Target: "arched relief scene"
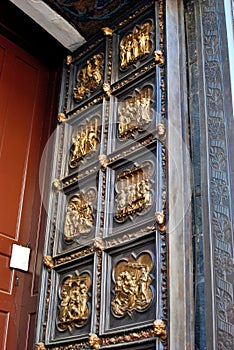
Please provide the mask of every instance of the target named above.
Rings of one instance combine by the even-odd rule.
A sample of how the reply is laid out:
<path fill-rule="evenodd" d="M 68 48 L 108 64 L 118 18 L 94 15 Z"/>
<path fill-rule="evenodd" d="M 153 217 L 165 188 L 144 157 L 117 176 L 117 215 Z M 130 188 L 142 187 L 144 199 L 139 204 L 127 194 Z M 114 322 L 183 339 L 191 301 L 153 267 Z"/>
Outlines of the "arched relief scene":
<path fill-rule="evenodd" d="M 132 317 L 133 311 L 142 312 L 148 309 L 153 301 L 154 295 L 151 283 L 154 280 L 150 274 L 153 267 L 153 263 L 151 255 L 147 252 L 143 252 L 137 257 L 131 256 L 128 260 L 124 259 L 119 261 L 114 268 L 113 273 L 112 271 L 114 285 L 113 296 L 111 303 L 111 308 L 112 312 L 115 317 L 122 317 L 126 314 Z"/>
<path fill-rule="evenodd" d="M 150 209 L 153 203 L 153 195 L 151 187 L 151 182 L 150 178 L 152 178 L 154 172 L 153 169 L 153 164 L 149 162 L 145 162 L 138 166 L 133 167 L 132 169 L 121 172 L 117 177 L 115 188 L 116 188 L 115 203 L 114 220 L 118 223 L 123 223 L 129 219 L 134 220 L 135 215 L 143 215 L 147 213 Z"/>
<path fill-rule="evenodd" d="M 70 148 L 69 160 L 68 163 L 69 171 L 75 170 L 79 165 L 87 163 L 90 158 L 97 157 L 98 152 L 100 145 L 100 137 L 101 119 L 100 115 L 96 114 L 87 119 L 81 124 L 74 129 L 72 136 L 72 142 Z"/>
<path fill-rule="evenodd" d="M 57 330 L 63 332 L 69 330 L 72 335 L 74 327 L 78 328 L 82 328 L 88 321 L 88 317 L 90 316 L 90 311 L 88 303 L 89 302 L 90 294 L 89 290 L 91 285 L 91 277 L 88 272 L 84 272 L 79 275 L 78 270 L 74 275 L 67 277 L 63 280 L 59 289 L 59 303 L 58 308 L 59 310 L 57 318 Z"/>
<path fill-rule="evenodd" d="M 160 123 L 161 118 L 160 113 L 160 103 L 159 82 L 158 77 L 155 73 L 155 70 L 151 70 L 144 78 L 141 77 L 137 79 L 127 87 L 123 87 L 119 90 L 113 93 L 113 98 L 110 102 L 111 104 L 111 110 L 113 114 L 109 121 L 109 142 L 107 150 L 107 153 L 117 152 L 124 148 L 129 149 L 129 147 L 139 147 L 142 142 L 144 145 L 145 139 L 152 137 L 151 138 L 153 139 L 157 137 L 156 132 L 156 124 Z"/>
<path fill-rule="evenodd" d="M 67 113 L 73 113 L 74 109 L 80 108 L 86 104 L 87 100 L 91 100 L 98 97 L 103 91 L 102 86 L 105 81 L 106 71 L 106 59 L 105 55 L 106 45 L 104 38 L 103 37 L 94 43 L 88 43 L 84 45 L 84 51 L 77 53 L 77 56 L 68 56 L 72 58 L 67 64 L 70 73 L 73 73 L 70 75 L 69 88 L 68 86 L 69 92 L 66 103 L 67 105 Z"/>
<path fill-rule="evenodd" d="M 156 276 L 155 243 L 155 238 L 151 235 L 148 239 L 139 239 L 136 244 L 126 245 L 121 248 L 115 249 L 104 254 L 104 260 L 103 271 L 107 278 L 107 283 L 105 287 L 103 284 L 102 297 L 106 296 L 106 304 L 102 303 L 101 318 L 101 324 L 102 332 L 106 333 L 113 332 L 121 332 L 121 329 L 129 329 L 133 330 L 137 328 L 141 325 L 147 326 L 151 321 L 155 319 L 156 305 L 158 302 L 158 292 L 155 284 L 158 276 Z"/>
<path fill-rule="evenodd" d="M 64 224 L 64 239 L 65 243 L 69 244 L 75 241 L 78 243 L 84 239 L 88 236 L 94 231 L 95 225 L 95 217 L 94 219 L 95 211 L 96 198 L 97 194 L 94 189 L 90 189 L 86 192 L 78 192 L 73 196 L 69 200 L 67 204 L 65 217 Z"/>
<path fill-rule="evenodd" d="M 113 64 L 119 68 L 117 70 L 113 69 L 113 83 L 125 77 L 134 71 L 139 70 L 148 63 L 152 59 L 155 50 L 159 49 L 160 28 L 158 26 L 158 19 L 155 15 L 159 6 L 156 0 L 150 10 L 145 6 L 141 12 L 141 14 L 136 15 L 128 25 L 127 21 L 119 23 L 119 27 L 114 34 L 113 39 L 113 45 L 118 47 L 117 53 L 114 57 Z"/>
<path fill-rule="evenodd" d="M 153 90 L 151 86 L 148 86 L 141 90 L 135 90 L 132 96 L 130 96 L 121 101 L 118 110 L 118 136 L 119 140 L 123 140 L 130 137 L 134 137 L 136 133 L 142 132 L 146 130 L 152 121 L 153 117 L 152 99 L 153 95 Z"/>
<path fill-rule="evenodd" d="M 84 339 L 90 333 L 92 326 L 92 308 L 94 295 L 93 294 L 93 284 L 95 280 L 93 273 L 94 263 L 94 255 L 90 255 L 83 259 L 79 259 L 76 266 L 72 266 L 67 264 L 53 272 L 52 277 L 52 284 L 56 288 L 54 295 L 51 295 L 50 303 L 53 303 L 54 307 L 49 307 L 49 314 L 50 322 L 47 323 L 47 331 L 51 344 L 61 341 L 68 341 L 74 339 Z"/>
<path fill-rule="evenodd" d="M 56 237 L 56 243 L 55 248 L 57 253 L 61 253 L 74 250 L 88 244 L 90 245 L 95 236 L 98 231 L 98 215 L 101 215 L 98 211 L 98 172 L 93 175 L 85 179 L 76 181 L 71 188 L 65 188 L 63 193 L 60 194 L 59 205 L 61 209 L 59 218 L 57 216 Z"/>
<path fill-rule="evenodd" d="M 143 60 L 149 55 L 152 50 L 152 42 L 151 38 L 152 32 L 152 25 L 151 21 L 147 21 L 142 24 L 137 26 L 128 34 L 121 39 L 120 44 L 120 50 L 119 54 L 120 64 L 120 70 L 124 71 L 128 69 L 132 64 L 136 64 L 137 61 Z"/>
<path fill-rule="evenodd" d="M 134 157 L 130 163 L 129 159 L 123 160 L 121 164 L 108 168 L 108 174 L 111 184 L 108 189 L 106 198 L 105 233 L 106 237 L 117 234 L 121 234 L 142 228 L 142 229 L 150 226 L 150 222 L 153 228 L 154 219 L 152 215 L 155 211 L 155 201 L 157 197 L 156 190 L 158 184 L 157 173 L 155 166 L 155 162 L 157 154 L 157 150 L 153 148 L 149 150 L 138 155 L 138 162 L 134 162 Z"/>
<path fill-rule="evenodd" d="M 76 85 L 74 88 L 74 100 L 78 103 L 86 97 L 89 97 L 92 93 L 97 91 L 99 89 L 104 78 L 104 55 L 101 53 L 92 56 L 85 64 L 77 73 Z"/>

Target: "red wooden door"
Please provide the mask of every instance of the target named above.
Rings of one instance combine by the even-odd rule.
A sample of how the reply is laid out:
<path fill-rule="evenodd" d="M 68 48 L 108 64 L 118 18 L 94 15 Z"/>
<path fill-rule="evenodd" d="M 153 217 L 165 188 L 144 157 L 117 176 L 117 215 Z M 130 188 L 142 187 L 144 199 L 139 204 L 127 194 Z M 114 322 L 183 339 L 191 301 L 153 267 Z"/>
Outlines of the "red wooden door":
<path fill-rule="evenodd" d="M 40 197 L 38 179 L 38 171 L 43 148 L 50 129 L 50 113 L 47 109 L 48 100 L 52 93 L 48 90 L 50 73 L 49 69 L 26 52 L 0 35 L 0 349 L 16 350 L 32 349 L 35 326 L 38 285 L 38 278 L 40 273 L 41 245 L 43 238 L 42 226 L 43 210 Z M 31 247 L 30 266 L 28 272 L 12 269 L 9 266 L 13 243 Z"/>

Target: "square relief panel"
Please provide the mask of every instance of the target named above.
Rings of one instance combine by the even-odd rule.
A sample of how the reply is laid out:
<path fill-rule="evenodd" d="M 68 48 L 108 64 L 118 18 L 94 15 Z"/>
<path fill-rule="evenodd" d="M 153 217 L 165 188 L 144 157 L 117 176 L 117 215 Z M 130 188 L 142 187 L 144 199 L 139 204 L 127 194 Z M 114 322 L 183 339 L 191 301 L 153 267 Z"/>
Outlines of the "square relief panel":
<path fill-rule="evenodd" d="M 101 333 L 121 332 L 121 330 L 132 330 L 143 326 L 152 325 L 156 316 L 156 304 L 157 294 L 155 256 L 155 240 L 148 237 L 148 240 L 138 242 L 131 246 L 119 248 L 104 254 L 103 277 L 106 278 L 106 284 L 103 283 L 102 296 L 102 301 L 106 297 L 106 301 L 101 303 Z"/>
<path fill-rule="evenodd" d="M 66 192 L 60 193 L 60 197 L 58 207 L 55 246 L 55 255 L 76 249 L 91 243 L 98 229 L 97 206 L 98 208 L 98 174 L 94 174 L 93 176 L 89 176 L 79 181 L 71 188 L 67 189 Z"/>
<path fill-rule="evenodd" d="M 67 112 L 70 113 L 75 109 L 87 103 L 87 102 L 103 92 L 102 89 L 102 85 L 105 79 L 105 68 L 106 64 L 105 49 L 105 40 L 103 39 L 100 44 L 101 45 L 96 45 L 95 50 L 93 49 L 94 45 L 90 45 L 87 47 L 83 46 L 81 51 L 77 51 L 75 57 L 73 57 L 72 62 L 70 68 L 71 71 L 70 78 L 68 96 L 68 105 Z"/>
<path fill-rule="evenodd" d="M 140 19 L 137 15 L 135 20 L 131 19 L 131 21 L 120 28 L 114 35 L 113 45 L 118 48 L 117 52 L 113 56 L 113 71 L 112 84 L 119 80 L 125 78 L 132 73 L 137 74 L 141 74 L 141 68 L 148 63 L 152 59 L 157 46 L 157 42 L 159 37 L 159 27 L 157 24 L 155 14 L 156 9 L 158 5 L 155 1 L 155 7 L 152 6 L 145 11 L 142 11 Z"/>
<path fill-rule="evenodd" d="M 49 307 L 49 311 L 46 334 L 47 343 L 63 342 L 87 338 L 92 326 L 93 294 L 93 278 L 94 258 L 93 255 L 81 260 L 73 261 L 73 266 L 65 265 L 53 271 L 51 286 L 51 295 Z"/>
<path fill-rule="evenodd" d="M 106 212 L 105 218 L 104 233 L 106 237 L 117 234 L 122 234 L 142 228 L 150 225 L 155 221 L 154 217 L 156 202 L 157 175 L 156 162 L 156 150 L 154 147 L 152 150 L 146 149 L 140 156 L 140 151 L 138 151 L 138 157 L 136 162 L 133 154 L 126 159 L 112 167 L 108 169 L 107 184 L 107 190 L 105 210 Z"/>
<path fill-rule="evenodd" d="M 157 100 L 156 77 L 154 70 L 151 74 L 135 82 L 134 87 L 120 90 L 113 98 L 113 102 L 112 106 L 113 118 L 110 118 L 109 131 L 109 140 L 107 153 L 116 152 L 122 148 L 135 146 L 137 147 L 139 142 L 148 136 L 156 134 L 156 125 L 159 113 L 158 112 Z"/>
<path fill-rule="evenodd" d="M 68 186 L 76 174 L 80 178 L 84 174 L 88 175 L 90 169 L 96 165 L 96 171 L 100 168 L 98 161 L 98 156 L 102 147 L 101 139 L 103 119 L 102 110 L 102 105 L 101 103 L 89 109 L 89 111 L 77 113 L 74 118 L 66 123 L 66 136 L 67 140 L 64 152 L 66 161 L 65 168 L 65 177 L 62 182 Z"/>

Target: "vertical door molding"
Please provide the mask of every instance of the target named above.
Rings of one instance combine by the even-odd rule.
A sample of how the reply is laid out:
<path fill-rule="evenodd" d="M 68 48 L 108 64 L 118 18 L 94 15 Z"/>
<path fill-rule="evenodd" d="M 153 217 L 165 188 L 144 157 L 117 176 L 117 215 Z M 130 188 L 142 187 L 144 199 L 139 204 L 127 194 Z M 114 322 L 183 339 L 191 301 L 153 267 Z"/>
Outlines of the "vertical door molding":
<path fill-rule="evenodd" d="M 169 254 L 169 303 L 170 317 L 169 328 L 171 348 L 176 349 L 185 350 L 194 349 L 194 322 L 193 289 L 193 268 L 192 245 L 191 214 L 190 202 L 191 198 L 190 163 L 188 136 L 187 88 L 186 81 L 186 67 L 183 2 L 178 0 L 171 0 L 166 2 L 166 34 L 167 56 L 167 102 L 168 124 L 168 197 L 169 213 L 168 232 Z"/>

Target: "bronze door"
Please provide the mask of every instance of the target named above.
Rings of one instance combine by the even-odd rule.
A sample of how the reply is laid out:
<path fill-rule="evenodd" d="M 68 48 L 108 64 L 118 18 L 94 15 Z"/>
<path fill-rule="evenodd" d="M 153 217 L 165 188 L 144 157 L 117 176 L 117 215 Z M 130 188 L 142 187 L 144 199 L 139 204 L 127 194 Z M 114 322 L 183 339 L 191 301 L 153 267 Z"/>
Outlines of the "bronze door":
<path fill-rule="evenodd" d="M 134 9 L 111 28 L 103 28 L 103 32 L 66 59 L 65 63 L 58 126 L 54 143 L 55 152 L 50 200 L 48 206 L 48 221 L 44 257 L 45 268 L 43 272 L 37 332 L 37 349 L 62 349 L 167 349 L 167 251 L 165 217 L 166 209 L 165 97 L 164 82 L 165 65 L 163 56 L 164 46 L 163 7 L 162 1 L 152 1 Z"/>

